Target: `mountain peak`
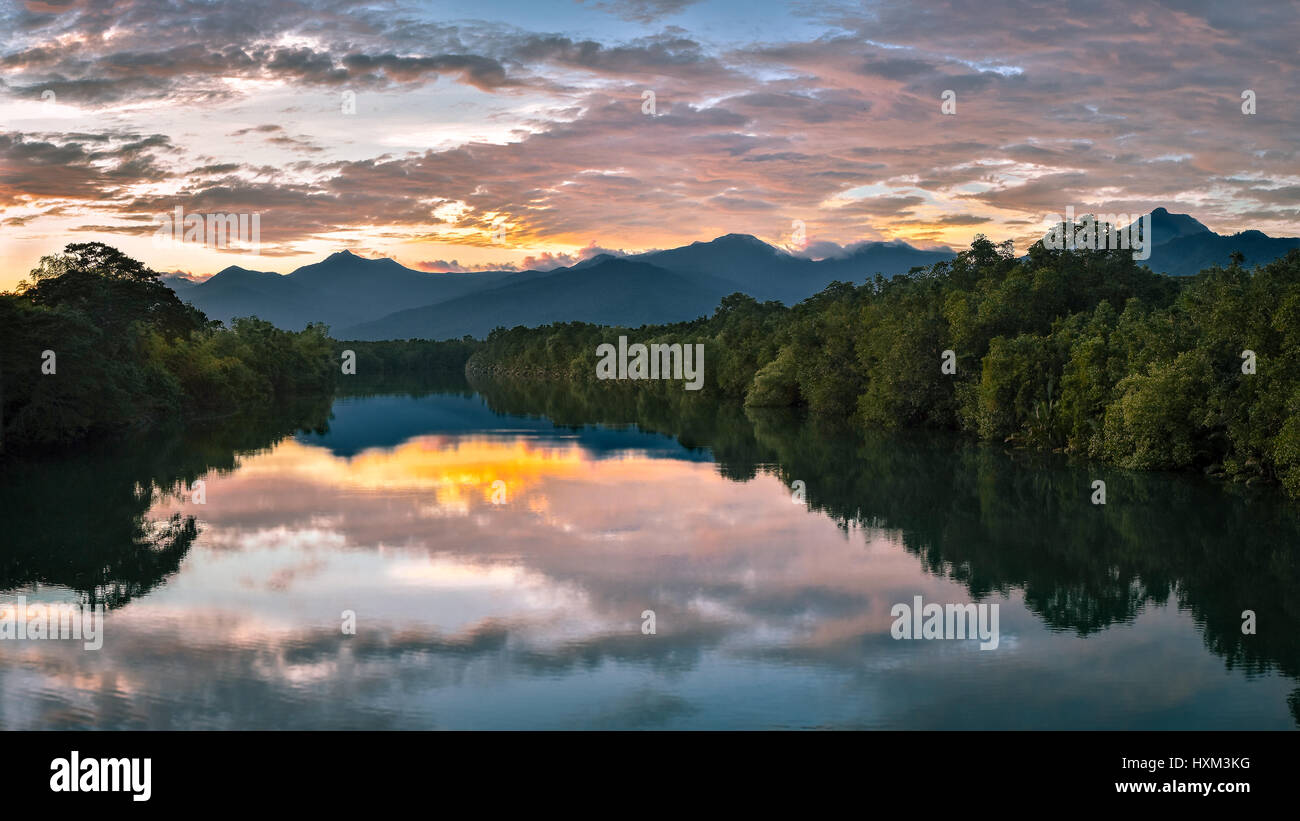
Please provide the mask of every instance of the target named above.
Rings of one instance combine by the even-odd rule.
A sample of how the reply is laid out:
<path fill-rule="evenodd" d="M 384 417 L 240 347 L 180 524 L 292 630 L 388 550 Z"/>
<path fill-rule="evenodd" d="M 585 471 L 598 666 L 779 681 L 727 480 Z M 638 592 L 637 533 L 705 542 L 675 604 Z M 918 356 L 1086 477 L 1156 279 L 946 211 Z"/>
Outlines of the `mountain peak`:
<path fill-rule="evenodd" d="M 236 281 L 242 282 L 267 276 L 266 272 L 255 271 L 236 265 L 230 265 L 210 277 L 195 284 L 214 282 Z"/>
<path fill-rule="evenodd" d="M 1210 229 L 1188 214 L 1169 212 L 1165 207 L 1158 207 L 1151 212 L 1152 232 L 1157 244 L 1165 242 L 1175 238 L 1200 233 L 1210 233 Z"/>
<path fill-rule="evenodd" d="M 699 244 L 722 245 L 744 245 L 754 247 L 759 247 L 770 248 L 771 246 L 751 234 L 730 233 L 725 235 L 718 237 L 706 243 L 695 243 Z"/>
<path fill-rule="evenodd" d="M 577 269 L 591 267 L 612 260 L 622 258 L 616 255 L 608 253 L 600 253 L 580 261 L 571 266 L 570 269 Z"/>

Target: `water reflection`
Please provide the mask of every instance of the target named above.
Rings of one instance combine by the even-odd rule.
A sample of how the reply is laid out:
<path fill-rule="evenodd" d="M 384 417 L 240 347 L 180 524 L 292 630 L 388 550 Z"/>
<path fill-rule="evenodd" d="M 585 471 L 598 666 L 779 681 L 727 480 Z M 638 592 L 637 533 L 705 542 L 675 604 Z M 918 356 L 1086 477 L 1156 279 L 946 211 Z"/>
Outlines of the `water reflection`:
<path fill-rule="evenodd" d="M 264 425 L 234 442 L 229 432 L 25 469 L 0 486 L 0 509 L 22 525 L 4 537 L 0 584 L 6 594 L 107 600 L 111 608 L 103 651 L 84 653 L 68 642 L 0 642 L 0 725 L 7 727 L 1290 727 L 1300 655 L 1295 511 L 1269 494 L 1236 495 L 1192 479 L 1090 471 L 939 437 L 856 437 L 786 415 L 750 415 L 692 397 L 615 389 L 478 384 L 477 391 L 339 398 L 327 426 L 318 410 Z M 917 595 L 938 603 L 980 600 L 1001 603 L 1001 647 L 981 653 L 974 642 L 896 642 L 889 636 L 890 606 Z M 164 489 L 206 480 L 206 506 Z M 1108 506 L 1087 504 L 1090 479 L 1108 480 Z M 1243 609 L 1258 613 L 1258 635 L 1240 634 Z M 655 610 L 657 634 L 641 634 L 641 613 Z M 340 632 L 344 610 L 356 613 L 357 635 Z M 805 482 L 807 507 L 790 498 L 795 479 Z"/>

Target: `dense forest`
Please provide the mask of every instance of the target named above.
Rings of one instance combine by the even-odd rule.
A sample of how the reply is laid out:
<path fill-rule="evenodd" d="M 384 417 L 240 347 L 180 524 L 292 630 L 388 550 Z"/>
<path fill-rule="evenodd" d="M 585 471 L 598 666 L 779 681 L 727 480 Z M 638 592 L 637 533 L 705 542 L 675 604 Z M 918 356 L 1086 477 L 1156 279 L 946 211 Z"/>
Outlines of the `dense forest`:
<path fill-rule="evenodd" d="M 1251 270 L 1236 261 L 1186 278 L 1154 274 L 1123 250 L 1050 251 L 1038 243 L 1022 258 L 980 236 L 955 259 L 889 279 L 878 276 L 862 285 L 836 283 L 794 307 L 732 294 L 710 316 L 683 323 L 627 329 L 575 323 L 494 331 L 485 342 L 408 340 L 380 343 L 335 341 L 322 324 L 291 333 L 254 318 L 236 319 L 228 329 L 180 300 L 146 266 L 101 243 L 74 244 L 42 261 L 13 294 L 0 294 L 0 447 L 9 452 L 50 447 L 117 430 L 250 413 L 300 397 L 330 396 L 337 390 L 366 392 L 458 373 L 596 381 L 597 347 L 625 334 L 631 342 L 703 343 L 705 396 L 752 408 L 793 407 L 864 430 L 930 428 L 962 431 L 985 440 L 1082 456 L 1133 469 L 1192 469 L 1249 483 L 1276 482 L 1300 498 L 1300 250 Z M 680 381 L 626 384 L 633 391 L 682 392 Z M 355 379 L 340 379 L 343 351 L 355 352 Z M 953 351 L 955 369 L 941 369 L 945 351 Z"/>
<path fill-rule="evenodd" d="M 334 396 L 336 390 L 359 394 L 405 384 L 414 389 L 431 379 L 462 378 L 466 360 L 478 344 L 473 339 L 434 341 L 350 342 L 333 340 L 322 323 L 291 333 L 254 317 L 234 319 L 228 328 L 182 301 L 147 266 L 102 243 L 69 244 L 62 253 L 45 257 L 15 291 L 0 296 L 0 452 L 44 450 L 127 429 L 141 430 L 165 423 L 209 422 L 235 416 L 248 418 L 300 400 Z M 352 370 L 343 372 L 344 352 L 352 352 Z"/>
<path fill-rule="evenodd" d="M 750 408 L 795 406 L 866 429 L 933 428 L 959 430 L 986 440 L 1064 452 L 1134 469 L 1194 469 L 1250 483 L 1279 481 L 1292 496 L 1300 497 L 1300 250 L 1251 271 L 1240 260 L 1184 278 L 1153 273 L 1124 250 L 1051 251 L 1037 243 L 1023 259 L 980 236 L 955 259 L 888 280 L 880 276 L 859 286 L 837 282 L 793 308 L 733 293 L 709 317 L 686 323 L 626 329 L 575 323 L 494 331 L 468 364 L 471 374 L 596 380 L 597 347 L 626 334 L 630 343 L 704 343 L 706 395 L 741 400 Z M 635 382 L 643 391 L 682 391 L 681 381 Z M 955 353 L 955 374 L 941 371 L 945 350 Z"/>
<path fill-rule="evenodd" d="M 335 362 L 342 362 L 345 352 L 351 351 L 355 357 L 355 373 L 337 381 L 336 395 L 348 396 L 405 393 L 413 395 L 423 395 L 435 389 L 439 391 L 466 387 L 464 373 L 467 360 L 482 344 L 468 336 L 459 339 L 437 341 L 416 339 L 380 341 L 335 341 Z"/>
<path fill-rule="evenodd" d="M 63 253 L 45 257 L 15 292 L 0 295 L 0 446 L 9 451 L 47 448 L 127 428 L 145 428 L 162 422 L 214 418 L 256 410 L 300 396 L 332 393 L 337 364 L 332 343 L 322 325 L 291 333 L 254 318 L 235 320 L 229 329 L 207 319 L 200 311 L 180 301 L 152 270 L 105 244 L 68 244 Z"/>

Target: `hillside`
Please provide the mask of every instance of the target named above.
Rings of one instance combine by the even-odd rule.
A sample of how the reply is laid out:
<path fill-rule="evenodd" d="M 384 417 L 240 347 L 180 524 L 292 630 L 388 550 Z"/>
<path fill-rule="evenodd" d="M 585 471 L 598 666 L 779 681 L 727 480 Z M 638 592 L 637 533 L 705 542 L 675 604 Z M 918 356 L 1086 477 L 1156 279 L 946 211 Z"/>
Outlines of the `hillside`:
<path fill-rule="evenodd" d="M 234 317 L 255 315 L 287 330 L 299 330 L 310 322 L 322 322 L 334 328 L 348 326 L 411 307 L 446 301 L 479 290 L 494 287 L 522 274 L 510 272 L 456 273 L 429 273 L 409 269 L 390 259 L 365 259 L 345 250 L 284 275 L 231 266 L 198 285 L 170 276 L 166 281 L 182 298 L 205 312 L 209 317 L 228 323 Z"/>
<path fill-rule="evenodd" d="M 814 260 L 788 253 L 747 234 L 730 234 L 708 241 L 627 256 L 601 254 L 568 267 L 550 270 L 428 273 L 407 268 L 392 259 L 365 259 L 345 250 L 284 275 L 231 266 L 201 284 L 175 275 L 163 279 L 181 298 L 227 324 L 233 317 L 254 315 L 293 331 L 315 321 L 327 324 L 335 337 L 371 340 L 414 337 L 439 339 L 486 335 L 493 327 L 534 326 L 559 321 L 582 321 L 621 325 L 671 322 L 709 314 L 723 295 L 739 291 L 756 299 L 794 305 L 837 281 L 859 284 L 878 274 L 892 277 L 954 258 L 948 250 L 922 250 L 899 241 L 855 243 L 829 258 Z M 1146 265 L 1156 272 L 1187 277 L 1214 265 L 1227 265 L 1234 251 L 1241 251 L 1248 265 L 1267 263 L 1300 245 L 1300 238 L 1272 238 L 1256 230 L 1221 236 L 1191 216 L 1157 208 L 1149 214 L 1153 247 Z"/>
<path fill-rule="evenodd" d="M 679 321 L 710 314 L 726 290 L 643 262 L 612 257 L 589 266 L 561 269 L 546 275 L 432 305 L 404 311 L 338 331 L 337 338 L 366 340 L 417 338 L 454 338 L 469 334 L 482 337 L 496 327 L 533 326 L 563 321 L 577 321 L 634 326 L 651 323 Z"/>

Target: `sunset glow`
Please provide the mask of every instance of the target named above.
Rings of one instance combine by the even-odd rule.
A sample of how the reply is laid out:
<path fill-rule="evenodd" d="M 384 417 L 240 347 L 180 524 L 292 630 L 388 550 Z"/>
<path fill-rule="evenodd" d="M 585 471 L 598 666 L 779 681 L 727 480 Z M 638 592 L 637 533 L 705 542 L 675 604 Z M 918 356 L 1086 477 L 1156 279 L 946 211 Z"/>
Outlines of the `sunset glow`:
<path fill-rule="evenodd" d="M 986 9 L 977 30 L 956 9 L 915 16 L 905 3 L 787 5 L 716 0 L 619 4 L 493 0 L 462 7 L 398 3 L 319 10 L 310 2 L 234 3 L 195 26 L 186 8 L 157 0 L 129 0 L 108 10 L 85 4 L 8 3 L 0 14 L 5 79 L 0 93 L 0 288 L 11 288 L 44 255 L 71 241 L 105 241 L 158 269 L 205 277 L 231 264 L 284 273 L 345 247 L 428 271 L 552 267 L 607 250 L 642 251 L 743 231 L 788 248 L 795 219 L 805 223 L 810 256 L 865 239 L 901 239 L 918 246 L 966 247 L 976 231 L 1025 247 L 1065 205 L 1141 214 L 1161 206 L 1191 212 L 1220 234 L 1253 228 L 1279 237 L 1297 232 L 1296 108 L 1284 101 L 1297 76 L 1294 8 L 1286 3 L 1255 8 L 1249 15 L 1169 10 L 1156 14 L 1115 0 L 1078 12 L 1108 23 L 1084 29 L 1051 4 Z M 258 255 L 195 245 L 159 249 L 150 242 L 154 217 L 182 203 L 191 212 L 261 213 L 263 233 Z M 1258 97 L 1258 115 L 1240 111 L 1245 89 Z M 953 92 L 956 115 L 941 113 L 941 96 Z"/>

